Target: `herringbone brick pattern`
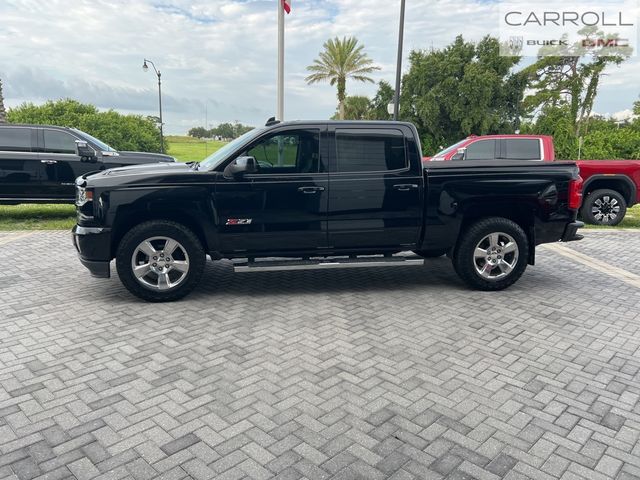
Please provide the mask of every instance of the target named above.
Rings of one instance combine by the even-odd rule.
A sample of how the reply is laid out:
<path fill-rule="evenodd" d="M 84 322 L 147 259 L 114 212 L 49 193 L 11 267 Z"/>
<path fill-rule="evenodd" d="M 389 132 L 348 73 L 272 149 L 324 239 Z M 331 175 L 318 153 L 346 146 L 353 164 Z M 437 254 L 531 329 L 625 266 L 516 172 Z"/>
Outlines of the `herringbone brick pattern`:
<path fill-rule="evenodd" d="M 511 290 L 497 293 L 473 292 L 462 287 L 445 258 L 429 261 L 426 267 L 234 274 L 227 263 L 209 263 L 202 286 L 184 302 L 160 305 L 143 303 L 129 296 L 116 278 L 93 280 L 77 260 L 67 233 L 53 231 L 0 243 L 5 266 L 0 273 L 0 477 L 24 479 L 100 478 L 291 479 L 440 479 L 640 479 L 640 290 L 548 250 L 540 250 L 537 262 Z M 640 246 L 640 235 L 626 232 L 610 239 L 599 260 L 620 261 Z M 602 234 L 590 235 L 579 248 L 597 250 Z"/>

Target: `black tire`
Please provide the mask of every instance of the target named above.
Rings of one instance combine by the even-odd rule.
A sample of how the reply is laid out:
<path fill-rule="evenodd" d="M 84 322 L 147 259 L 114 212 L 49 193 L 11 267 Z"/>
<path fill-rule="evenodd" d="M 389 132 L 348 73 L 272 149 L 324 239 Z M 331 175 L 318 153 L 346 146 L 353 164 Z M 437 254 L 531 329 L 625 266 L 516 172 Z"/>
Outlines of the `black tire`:
<path fill-rule="evenodd" d="M 463 233 L 452 260 L 455 271 L 464 282 L 472 288 L 485 291 L 496 291 L 504 289 L 515 283 L 522 275 L 527 267 L 529 251 L 529 243 L 526 235 L 522 228 L 513 221 L 500 217 L 491 217 L 479 221 L 469 226 Z M 498 234 L 498 241 L 494 243 L 498 246 L 493 251 L 488 237 L 492 234 Z M 476 258 L 476 247 L 480 247 L 487 252 L 487 257 Z M 479 272 L 484 266 L 487 270 L 484 276 Z M 510 245 L 513 241 L 518 249 L 511 251 L 514 247 Z"/>
<path fill-rule="evenodd" d="M 627 203 L 623 195 L 614 190 L 606 189 L 600 189 L 589 193 L 583 203 L 580 213 L 585 222 L 594 225 L 600 225 L 613 226 L 617 225 L 624 219 L 627 209 Z"/>
<path fill-rule="evenodd" d="M 205 252 L 201 243 L 195 234 L 185 226 L 175 222 L 164 220 L 155 220 L 142 223 L 131 229 L 121 240 L 116 255 L 116 265 L 118 274 L 122 283 L 129 292 L 142 299 L 152 302 L 163 302 L 174 301 L 184 297 L 196 287 L 203 273 L 206 260 Z M 159 259 L 156 264 L 152 258 L 139 248 L 147 239 L 154 239 L 151 243 L 153 247 L 158 249 L 158 255 L 166 249 L 167 239 L 177 242 L 178 246 L 171 252 L 172 258 L 167 254 L 168 260 L 174 263 L 164 262 L 165 258 Z M 148 268 L 148 273 L 140 279 L 133 272 L 133 262 L 138 262 L 139 266 Z M 164 278 L 169 280 L 165 283 L 160 281 L 160 275 L 155 270 L 159 264 Z M 154 277 L 159 287 L 153 287 Z M 159 290 L 161 282 L 166 289 Z M 169 281 L 175 282 L 175 286 L 170 286 Z M 178 263 L 182 264 L 178 270 Z M 136 254 L 136 259 L 131 258 Z"/>
<path fill-rule="evenodd" d="M 441 249 L 437 250 L 417 250 L 413 251 L 414 254 L 424 258 L 435 258 L 440 257 L 447 254 L 448 250 L 446 249 Z"/>

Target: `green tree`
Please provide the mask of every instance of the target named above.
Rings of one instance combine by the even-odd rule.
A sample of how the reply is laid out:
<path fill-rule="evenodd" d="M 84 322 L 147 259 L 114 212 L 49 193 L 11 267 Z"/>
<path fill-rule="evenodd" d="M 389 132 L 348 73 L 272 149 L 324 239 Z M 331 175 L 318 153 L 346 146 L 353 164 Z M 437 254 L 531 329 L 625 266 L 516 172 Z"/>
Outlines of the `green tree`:
<path fill-rule="evenodd" d="M 400 106 L 400 118 L 414 122 L 420 133 L 424 151 L 429 154 L 435 152 L 440 145 L 449 145 L 471 134 L 513 133 L 519 126 L 520 105 L 526 83 L 520 74 L 510 72 L 519 61 L 519 57 L 500 56 L 500 46 L 497 39 L 487 36 L 478 43 L 465 42 L 462 36 L 458 36 L 452 44 L 441 50 L 411 51 L 409 72 L 404 75 Z"/>
<path fill-rule="evenodd" d="M 159 130 L 156 124 L 147 118 L 139 115 L 124 115 L 112 110 L 100 111 L 94 106 L 89 104 L 83 104 L 73 99 L 63 99 L 55 101 L 49 101 L 42 105 L 36 105 L 32 103 L 25 103 L 8 111 L 7 118 L 9 122 L 16 123 L 44 124 L 73 127 L 86 132 L 105 142 L 118 150 L 129 150 L 151 152 L 160 152 Z"/>
<path fill-rule="evenodd" d="M 369 119 L 371 107 L 369 98 L 365 96 L 346 96 L 344 103 L 344 119 L 349 120 L 364 120 Z M 341 115 L 338 108 L 332 119 L 339 119 Z"/>
<path fill-rule="evenodd" d="M 585 159 L 640 159 L 640 132 L 628 126 L 620 127 L 615 126 L 609 129 L 602 129 L 591 126 L 588 134 L 584 139 L 582 153 L 581 157 Z"/>
<path fill-rule="evenodd" d="M 523 74 L 528 77 L 529 87 L 534 93 L 524 99 L 525 113 L 532 117 L 544 109 L 548 113 L 551 108 L 568 107 L 561 110 L 566 113 L 573 127 L 574 135 L 578 137 L 588 134 L 588 127 L 601 76 L 608 65 L 618 65 L 627 59 L 631 53 L 630 47 L 621 47 L 605 53 L 585 47 L 582 41 L 569 46 L 552 46 L 540 48 L 538 61 L 523 70 Z M 595 27 L 587 27 L 578 32 L 588 40 L 604 39 L 604 34 Z"/>
<path fill-rule="evenodd" d="M 0 78 L 0 123 L 3 123 L 7 121 L 6 118 L 6 112 L 4 104 L 3 92 L 2 87 L 2 82 Z"/>
<path fill-rule="evenodd" d="M 196 138 L 209 138 L 213 135 L 211 135 L 211 130 L 209 130 L 203 127 L 200 126 L 198 127 L 191 128 L 188 132 L 188 136 L 190 136 Z"/>
<path fill-rule="evenodd" d="M 522 133 L 553 135 L 556 158 L 567 160 L 588 159 L 640 159 L 640 122 L 636 120 L 623 124 L 617 122 L 613 119 L 599 116 L 591 116 L 588 131 L 584 133 L 582 147 L 579 152 L 578 139 L 575 134 L 574 125 L 571 119 L 569 104 L 561 106 L 549 106 L 543 109 L 536 118 L 535 122 L 524 124 Z"/>
<path fill-rule="evenodd" d="M 562 107 L 548 107 L 542 110 L 534 123 L 526 123 L 522 125 L 521 133 L 526 134 L 549 135 L 553 136 L 554 140 L 555 156 L 559 159 L 577 159 L 578 153 L 578 141 L 575 135 L 574 126 L 570 119 L 568 112 L 568 106 Z"/>
<path fill-rule="evenodd" d="M 364 46 L 358 44 L 358 40 L 354 37 L 345 37 L 341 40 L 337 37 L 327 40 L 323 45 L 323 51 L 319 52 L 319 56 L 307 69 L 311 74 L 305 78 L 308 84 L 312 84 L 320 82 L 328 82 L 333 86 L 337 86 L 337 92 L 339 119 L 345 119 L 346 80 L 350 78 L 362 82 L 374 82 L 368 75 L 380 68 L 373 65 L 373 61 L 363 52 Z"/>
<path fill-rule="evenodd" d="M 393 101 L 394 95 L 394 89 L 388 82 L 381 80 L 378 84 L 378 89 L 370 104 L 370 108 L 368 118 L 371 120 L 387 120 L 391 117 L 388 112 L 388 105 Z"/>
<path fill-rule="evenodd" d="M 236 136 L 240 136 L 254 129 L 254 127 L 252 126 L 246 125 L 236 122 L 235 121 L 234 125 Z"/>
<path fill-rule="evenodd" d="M 218 124 L 218 126 L 211 129 L 211 136 L 219 136 L 226 139 L 234 139 L 253 129 L 254 127 L 242 124 L 236 121 L 237 122 L 231 123 L 227 122 Z"/>

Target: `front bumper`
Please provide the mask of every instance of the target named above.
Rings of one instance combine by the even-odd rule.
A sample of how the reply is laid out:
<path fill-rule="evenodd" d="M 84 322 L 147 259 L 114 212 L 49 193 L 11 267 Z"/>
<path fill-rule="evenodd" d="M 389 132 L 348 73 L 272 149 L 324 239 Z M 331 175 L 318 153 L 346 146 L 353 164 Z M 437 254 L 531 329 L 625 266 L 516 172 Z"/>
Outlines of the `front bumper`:
<path fill-rule="evenodd" d="M 111 244 L 111 228 L 84 227 L 77 225 L 72 229 L 72 239 L 74 246 L 77 250 L 80 261 L 90 272 L 93 277 L 100 278 L 110 278 Z"/>
<path fill-rule="evenodd" d="M 562 239 L 563 242 L 568 242 L 581 240 L 585 237 L 577 233 L 577 230 L 584 227 L 584 222 L 578 221 L 570 223 L 566 226 Z"/>

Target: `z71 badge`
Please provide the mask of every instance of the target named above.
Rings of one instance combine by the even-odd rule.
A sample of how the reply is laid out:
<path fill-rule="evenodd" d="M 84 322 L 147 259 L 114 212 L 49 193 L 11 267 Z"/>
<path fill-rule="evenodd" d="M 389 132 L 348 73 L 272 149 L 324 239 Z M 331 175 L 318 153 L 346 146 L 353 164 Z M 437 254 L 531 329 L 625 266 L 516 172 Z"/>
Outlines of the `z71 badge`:
<path fill-rule="evenodd" d="M 227 219 L 226 224 L 227 225 L 248 225 L 252 223 L 252 219 L 242 219 L 230 218 L 232 219 Z"/>

